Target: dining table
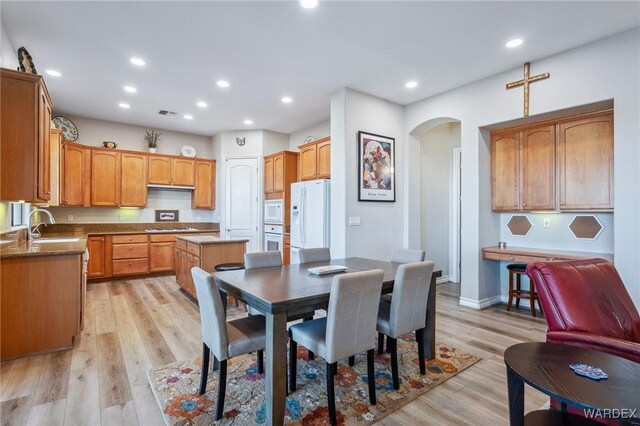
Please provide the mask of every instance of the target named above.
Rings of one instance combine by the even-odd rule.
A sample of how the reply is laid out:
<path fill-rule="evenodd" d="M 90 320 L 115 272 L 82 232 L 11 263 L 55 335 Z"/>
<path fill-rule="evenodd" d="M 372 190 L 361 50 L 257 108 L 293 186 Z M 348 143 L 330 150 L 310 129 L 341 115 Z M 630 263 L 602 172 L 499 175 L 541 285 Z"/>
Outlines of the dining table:
<path fill-rule="evenodd" d="M 217 272 L 213 274 L 226 306 L 226 294 L 244 302 L 260 312 L 266 317 L 266 381 L 265 385 L 267 425 L 283 425 L 285 416 L 287 360 L 287 318 L 297 317 L 314 309 L 327 309 L 334 274 L 316 275 L 309 272 L 309 268 L 331 265 L 339 265 L 347 268 L 342 274 L 380 269 L 384 272 L 382 294 L 391 293 L 399 263 L 355 257 L 327 261 L 243 270 Z M 429 358 L 435 358 L 435 343 L 436 279 L 442 275 L 442 271 L 433 271 L 426 312 L 426 327 L 424 335 L 425 355 Z"/>

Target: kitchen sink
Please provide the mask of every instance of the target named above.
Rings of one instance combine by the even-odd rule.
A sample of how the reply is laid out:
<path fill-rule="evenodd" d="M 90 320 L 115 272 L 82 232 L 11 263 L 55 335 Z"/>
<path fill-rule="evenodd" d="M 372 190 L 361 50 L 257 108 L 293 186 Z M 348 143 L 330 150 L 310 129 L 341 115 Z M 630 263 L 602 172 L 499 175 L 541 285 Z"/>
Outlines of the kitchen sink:
<path fill-rule="evenodd" d="M 81 239 L 79 238 L 40 238 L 32 240 L 32 243 L 38 244 L 53 243 L 68 243 L 77 242 Z"/>

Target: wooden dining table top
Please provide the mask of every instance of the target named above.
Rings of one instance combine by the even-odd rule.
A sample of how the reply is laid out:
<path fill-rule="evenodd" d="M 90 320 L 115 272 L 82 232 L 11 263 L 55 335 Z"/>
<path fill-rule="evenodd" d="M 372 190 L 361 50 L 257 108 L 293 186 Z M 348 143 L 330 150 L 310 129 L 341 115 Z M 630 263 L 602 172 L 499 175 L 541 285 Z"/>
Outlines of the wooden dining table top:
<path fill-rule="evenodd" d="M 320 306 L 328 302 L 334 276 L 344 273 L 349 273 L 381 269 L 384 273 L 382 293 L 388 293 L 392 291 L 397 268 L 402 264 L 398 263 L 355 257 L 310 263 L 286 265 L 274 267 L 218 272 L 213 274 L 220 289 L 233 296 L 239 297 L 256 309 L 264 313 L 272 313 L 285 312 L 304 307 Z M 345 272 L 322 275 L 315 275 L 308 272 L 309 268 L 327 265 L 339 265 L 348 267 Z"/>

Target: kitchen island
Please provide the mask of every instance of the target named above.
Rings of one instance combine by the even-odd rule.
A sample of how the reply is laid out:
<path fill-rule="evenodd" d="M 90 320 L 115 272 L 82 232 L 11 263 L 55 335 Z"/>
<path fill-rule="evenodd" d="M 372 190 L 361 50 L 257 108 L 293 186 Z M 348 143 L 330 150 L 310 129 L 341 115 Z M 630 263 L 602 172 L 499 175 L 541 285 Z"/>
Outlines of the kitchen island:
<path fill-rule="evenodd" d="M 196 291 L 191 274 L 191 269 L 195 267 L 199 267 L 209 272 L 214 272 L 216 265 L 227 263 L 244 263 L 244 255 L 246 251 L 246 244 L 250 241 L 246 239 L 232 240 L 226 240 L 215 236 L 203 235 L 176 235 L 176 281 L 185 292 L 197 299 Z"/>

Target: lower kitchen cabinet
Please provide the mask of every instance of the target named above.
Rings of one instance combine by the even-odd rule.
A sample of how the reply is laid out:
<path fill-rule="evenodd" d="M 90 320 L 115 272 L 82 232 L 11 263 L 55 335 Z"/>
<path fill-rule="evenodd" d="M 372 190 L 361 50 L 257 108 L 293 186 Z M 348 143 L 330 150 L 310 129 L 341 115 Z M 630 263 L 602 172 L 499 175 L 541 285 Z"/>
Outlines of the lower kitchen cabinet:
<path fill-rule="evenodd" d="M 112 236 L 112 272 L 114 276 L 123 275 L 139 275 L 149 273 L 149 254 L 148 235 L 143 234 L 138 235 Z"/>
<path fill-rule="evenodd" d="M 87 276 L 89 279 L 94 278 L 100 278 L 106 276 L 106 236 L 89 236 L 87 246 L 89 253 L 88 274 Z"/>
<path fill-rule="evenodd" d="M 171 271 L 175 270 L 174 257 L 175 259 L 175 242 L 150 242 L 149 259 L 149 272 L 156 272 Z"/>

